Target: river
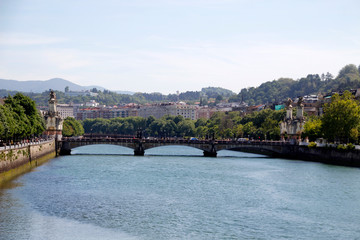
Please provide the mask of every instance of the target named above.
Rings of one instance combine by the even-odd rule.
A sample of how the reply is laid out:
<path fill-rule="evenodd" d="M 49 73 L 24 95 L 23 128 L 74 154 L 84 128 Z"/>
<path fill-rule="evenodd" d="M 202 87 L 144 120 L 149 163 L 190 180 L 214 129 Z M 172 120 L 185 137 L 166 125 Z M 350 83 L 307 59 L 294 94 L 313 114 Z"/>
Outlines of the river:
<path fill-rule="evenodd" d="M 144 157 L 132 157 L 132 150 L 117 146 L 98 145 L 83 147 L 73 150 L 74 155 L 58 157 L 9 183 L 0 190 L 0 240 L 19 240 L 23 239 L 42 240 L 143 239 L 360 239 L 360 172 L 358 168 L 341 167 L 309 162 L 270 158 L 259 155 L 228 151 L 220 151 L 217 158 L 204 158 L 200 150 L 184 147 L 163 147 L 147 150 Z"/>

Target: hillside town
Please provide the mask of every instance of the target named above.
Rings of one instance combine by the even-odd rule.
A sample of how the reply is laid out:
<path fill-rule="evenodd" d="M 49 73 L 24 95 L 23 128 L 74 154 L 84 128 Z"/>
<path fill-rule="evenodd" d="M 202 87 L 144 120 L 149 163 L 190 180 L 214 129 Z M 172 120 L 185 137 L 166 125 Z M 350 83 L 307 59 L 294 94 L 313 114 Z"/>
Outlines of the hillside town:
<path fill-rule="evenodd" d="M 202 107 L 198 102 L 191 105 L 182 101 L 176 102 L 150 103 L 144 104 L 128 103 L 130 104 L 121 104 L 110 106 L 102 105 L 94 100 L 91 100 L 82 104 L 57 104 L 57 109 L 62 118 L 72 117 L 78 120 L 93 119 L 97 118 L 110 119 L 120 117 L 124 118 L 137 116 L 145 118 L 152 116 L 156 118 L 160 118 L 166 115 L 177 116 L 179 115 L 192 120 L 196 120 L 201 118 L 208 119 L 216 112 L 229 112 L 238 111 L 243 115 L 269 108 L 273 110 L 280 110 L 285 108 L 286 103 L 269 103 L 250 106 L 244 102 L 227 102 L 225 100 L 213 106 L 203 105 Z M 309 116 L 321 116 L 323 113 L 323 104 L 331 102 L 331 96 L 337 92 L 330 92 L 332 93 L 324 94 L 301 96 L 304 107 L 304 112 Z M 349 91 L 354 95 L 356 100 L 360 98 L 360 88 Z M 300 97 L 291 100 L 296 104 Z M 76 96 L 76 92 L 72 92 L 72 96 Z M 45 109 L 48 107 L 44 106 L 39 109 Z M 77 94 L 85 94 L 80 92 Z M 339 92 L 340 96 L 343 93 Z"/>

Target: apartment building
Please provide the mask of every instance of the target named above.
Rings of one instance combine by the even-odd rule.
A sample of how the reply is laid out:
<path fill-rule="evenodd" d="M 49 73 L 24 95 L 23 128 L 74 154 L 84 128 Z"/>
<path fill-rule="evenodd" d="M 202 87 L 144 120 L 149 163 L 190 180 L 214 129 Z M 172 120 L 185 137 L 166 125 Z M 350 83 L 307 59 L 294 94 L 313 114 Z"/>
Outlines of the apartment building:
<path fill-rule="evenodd" d="M 114 118 L 121 117 L 123 118 L 133 116 L 138 116 L 138 114 L 137 109 L 131 108 L 107 108 L 93 107 L 89 107 L 91 108 L 79 109 L 76 116 L 77 121 L 78 120 L 92 119 L 99 118 L 109 119 Z"/>
<path fill-rule="evenodd" d="M 68 117 L 72 117 L 73 118 L 75 117 L 74 106 L 69 104 L 57 104 L 57 111 L 58 111 L 61 118 L 64 119 Z"/>

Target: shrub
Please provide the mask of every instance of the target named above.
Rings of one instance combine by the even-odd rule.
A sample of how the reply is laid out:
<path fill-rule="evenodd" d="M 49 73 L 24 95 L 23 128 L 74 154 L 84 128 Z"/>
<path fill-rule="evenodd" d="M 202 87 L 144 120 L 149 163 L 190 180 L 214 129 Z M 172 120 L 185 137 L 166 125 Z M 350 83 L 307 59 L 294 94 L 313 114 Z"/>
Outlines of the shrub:
<path fill-rule="evenodd" d="M 346 150 L 347 149 L 346 145 L 340 144 L 337 146 L 338 151 L 339 150 Z"/>
<path fill-rule="evenodd" d="M 349 143 L 346 145 L 346 149 L 350 150 L 354 150 L 355 149 L 355 145 L 351 143 Z"/>
<path fill-rule="evenodd" d="M 316 148 L 317 144 L 314 142 L 310 142 L 308 145 L 309 148 Z"/>

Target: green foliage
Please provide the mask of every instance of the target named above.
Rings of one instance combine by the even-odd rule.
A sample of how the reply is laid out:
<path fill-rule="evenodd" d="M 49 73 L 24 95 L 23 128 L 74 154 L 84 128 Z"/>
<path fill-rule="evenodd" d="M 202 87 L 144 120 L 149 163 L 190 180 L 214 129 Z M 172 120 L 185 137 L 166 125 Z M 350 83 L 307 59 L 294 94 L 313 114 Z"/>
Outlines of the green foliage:
<path fill-rule="evenodd" d="M 94 100 L 102 105 L 108 105 L 108 106 L 121 104 L 134 103 L 141 104 L 155 102 L 170 102 L 183 101 L 192 103 L 197 101 L 202 101 L 203 106 L 207 104 L 207 100 L 204 99 L 213 98 L 217 98 L 215 97 L 226 99 L 231 96 L 236 95 L 232 91 L 222 88 L 207 87 L 209 88 L 204 88 L 200 91 L 189 91 L 178 94 L 172 94 L 164 95 L 160 93 L 136 93 L 132 95 L 124 94 L 119 94 L 107 90 L 101 91 L 94 88 L 89 91 L 99 94 L 96 96 L 77 96 L 75 97 L 65 96 L 65 93 L 60 91 L 55 91 L 57 98 L 58 103 L 83 103 L 91 101 L 89 100 Z M 28 96 L 35 101 L 37 105 L 42 106 L 47 106 L 47 102 L 49 94 L 49 91 L 46 91 L 40 94 L 38 93 L 23 93 Z M 8 91 L 0 89 L 0 96 L 8 95 L 12 96 L 16 94 L 16 91 Z M 65 92 L 69 91 L 69 87 L 65 87 Z M 201 96 L 204 98 L 201 100 Z"/>
<path fill-rule="evenodd" d="M 314 142 L 310 142 L 308 145 L 309 148 L 313 148 L 317 147 L 317 144 Z"/>
<path fill-rule="evenodd" d="M 201 93 L 203 93 L 205 95 L 209 98 L 215 98 L 219 96 L 221 96 L 227 98 L 231 96 L 236 95 L 235 93 L 229 90 L 223 88 L 217 87 L 206 87 L 208 88 L 203 88 L 201 89 Z"/>
<path fill-rule="evenodd" d="M 271 102 L 281 102 L 289 97 L 294 98 L 311 94 L 317 94 L 320 92 L 327 92 L 353 89 L 360 88 L 360 77 L 359 68 L 352 64 L 349 64 L 340 70 L 338 75 L 335 79 L 330 73 L 322 74 L 321 77 L 317 74 L 310 74 L 306 77 L 298 80 L 294 80 L 289 78 L 279 78 L 281 79 L 265 82 L 255 89 L 254 87 L 246 89 L 247 88 L 242 89 L 238 95 L 229 97 L 229 102 L 245 101 L 250 105 L 254 105 Z"/>
<path fill-rule="evenodd" d="M 332 140 L 337 140 L 343 142 L 347 142 L 353 137 L 354 133 L 352 129 L 357 129 L 360 123 L 360 107 L 358 102 L 354 100 L 350 92 L 345 91 L 343 95 L 341 96 L 338 94 L 333 95 L 331 103 L 325 105 L 324 110 L 324 114 L 322 120 L 322 131 L 327 139 Z"/>
<path fill-rule="evenodd" d="M 340 144 L 338 146 L 337 144 L 337 149 L 340 150 L 346 150 L 347 149 L 346 145 Z"/>
<path fill-rule="evenodd" d="M 355 145 L 351 143 L 349 143 L 346 145 L 346 149 L 350 150 L 354 150 L 355 149 Z"/>
<path fill-rule="evenodd" d="M 6 139 L 13 138 L 17 139 L 29 137 L 33 135 L 37 135 L 42 133 L 45 129 L 44 122 L 40 114 L 37 110 L 35 106 L 35 102 L 28 97 L 20 93 L 16 93 L 13 98 L 10 95 L 6 98 L 4 106 L 0 106 L 0 139 Z"/>
<path fill-rule="evenodd" d="M 84 129 L 81 123 L 73 118 L 72 117 L 68 117 L 64 120 L 63 127 L 63 136 L 68 137 L 75 136 L 79 136 L 84 134 Z"/>
<path fill-rule="evenodd" d="M 314 117 L 307 120 L 304 126 L 304 132 L 302 136 L 304 137 L 308 137 L 310 141 L 314 141 L 318 138 L 322 137 L 322 123 L 321 119 L 317 117 Z"/>
<path fill-rule="evenodd" d="M 181 116 L 167 116 L 157 119 L 151 116 L 147 118 L 135 117 L 107 119 L 87 119 L 83 121 L 83 126 L 86 133 L 98 133 L 109 134 L 114 133 L 128 135 L 135 135 L 137 130 L 140 128 L 144 131 L 145 136 L 168 137 L 190 137 L 195 136 L 199 138 L 211 137 L 214 133 L 216 138 L 230 138 L 249 137 L 259 139 L 272 139 L 277 140 L 280 138 L 279 133 L 279 124 L 284 115 L 284 111 L 275 111 L 267 109 L 257 113 L 253 113 L 241 119 L 239 112 L 217 112 L 209 119 L 201 119 L 195 120 L 185 119 Z"/>

